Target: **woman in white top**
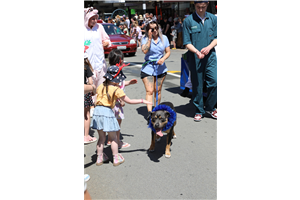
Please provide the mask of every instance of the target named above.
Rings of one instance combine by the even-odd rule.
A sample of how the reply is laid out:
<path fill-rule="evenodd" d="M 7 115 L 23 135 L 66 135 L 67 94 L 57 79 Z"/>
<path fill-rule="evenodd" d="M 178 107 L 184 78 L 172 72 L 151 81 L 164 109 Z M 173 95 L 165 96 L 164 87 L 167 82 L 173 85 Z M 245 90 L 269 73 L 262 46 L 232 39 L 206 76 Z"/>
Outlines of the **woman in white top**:
<path fill-rule="evenodd" d="M 97 23 L 97 19 L 99 18 L 98 14 L 98 10 L 94 9 L 91 7 L 89 8 L 85 8 L 84 11 L 84 45 L 89 47 L 86 52 L 88 54 L 88 58 L 92 67 L 94 71 L 94 75 L 92 77 L 94 85 L 95 83 L 96 88 L 101 84 L 106 80 L 102 77 L 106 74 L 107 70 L 107 66 L 105 61 L 104 52 L 104 47 L 108 47 L 111 46 L 111 42 L 109 37 L 105 31 L 102 25 Z M 94 97 L 93 95 L 93 100 L 95 103 L 96 98 L 96 94 Z"/>
<path fill-rule="evenodd" d="M 134 27 L 135 33 L 134 34 L 136 39 L 138 43 L 138 48 L 141 48 L 141 41 L 142 35 L 141 28 L 139 26 L 137 21 L 134 22 Z"/>

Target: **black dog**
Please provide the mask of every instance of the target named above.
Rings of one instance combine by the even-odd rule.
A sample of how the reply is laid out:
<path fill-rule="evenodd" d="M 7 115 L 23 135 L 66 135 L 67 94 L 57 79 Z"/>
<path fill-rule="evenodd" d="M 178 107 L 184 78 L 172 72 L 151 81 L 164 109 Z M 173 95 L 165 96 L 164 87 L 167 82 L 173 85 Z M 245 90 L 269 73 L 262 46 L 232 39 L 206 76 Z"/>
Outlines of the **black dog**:
<path fill-rule="evenodd" d="M 151 133 L 152 135 L 151 140 L 151 144 L 149 150 L 150 152 L 155 150 L 155 138 L 160 139 L 163 135 L 162 131 L 167 133 L 167 142 L 165 152 L 165 157 L 169 158 L 170 157 L 171 157 L 170 149 L 171 143 L 172 138 L 176 138 L 176 136 L 174 131 L 174 127 L 176 124 L 176 112 L 172 103 L 170 102 L 164 102 L 158 105 L 161 107 L 164 107 L 159 105 L 165 105 L 171 108 L 174 112 L 167 112 L 169 111 L 163 109 L 161 110 L 157 110 L 153 112 L 151 112 L 151 122 L 153 129 L 152 129 Z M 172 117 L 173 122 L 171 123 L 172 122 L 168 119 L 172 118 L 170 116 L 172 113 Z M 167 126 L 167 127 L 170 126 L 171 127 L 166 130 L 163 129 Z M 168 124 L 169 120 L 171 122 Z"/>

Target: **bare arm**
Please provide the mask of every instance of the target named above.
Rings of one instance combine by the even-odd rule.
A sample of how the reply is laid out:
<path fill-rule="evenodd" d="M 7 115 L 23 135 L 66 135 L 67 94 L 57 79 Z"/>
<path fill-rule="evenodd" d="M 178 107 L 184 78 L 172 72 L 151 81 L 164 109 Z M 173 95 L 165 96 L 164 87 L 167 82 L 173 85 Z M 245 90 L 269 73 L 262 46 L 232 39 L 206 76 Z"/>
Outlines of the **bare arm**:
<path fill-rule="evenodd" d="M 148 31 L 148 39 L 145 45 L 144 43 L 142 46 L 142 51 L 144 54 L 148 53 L 148 52 L 150 48 L 152 37 L 152 32 L 150 28 Z"/>
<path fill-rule="evenodd" d="M 125 95 L 126 96 L 121 97 L 120 99 L 129 104 L 140 104 L 142 103 L 147 104 L 151 104 L 152 106 L 152 102 L 146 101 L 148 100 L 140 99 L 131 99 Z"/>
<path fill-rule="evenodd" d="M 128 86 L 132 84 L 136 84 L 137 83 L 137 79 L 132 79 L 129 81 L 125 81 L 125 86 Z"/>
<path fill-rule="evenodd" d="M 96 94 L 96 89 L 95 85 L 88 85 L 84 84 L 84 94 L 86 94 L 90 92 L 94 92 L 92 93 Z"/>
<path fill-rule="evenodd" d="M 158 65 L 162 65 L 165 61 L 170 55 L 170 47 L 166 47 L 165 50 L 165 55 L 160 59 L 159 60 L 157 63 Z"/>

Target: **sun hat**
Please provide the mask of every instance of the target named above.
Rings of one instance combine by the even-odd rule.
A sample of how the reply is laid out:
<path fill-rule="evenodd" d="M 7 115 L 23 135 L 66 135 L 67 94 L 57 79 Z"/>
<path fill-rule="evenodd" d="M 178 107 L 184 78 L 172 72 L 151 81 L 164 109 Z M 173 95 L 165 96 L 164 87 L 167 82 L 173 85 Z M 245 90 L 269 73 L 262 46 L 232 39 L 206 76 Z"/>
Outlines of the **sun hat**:
<path fill-rule="evenodd" d="M 118 83 L 119 83 L 125 80 L 126 78 L 127 77 L 123 74 L 122 69 L 123 67 L 128 66 L 123 64 L 121 67 L 119 67 L 115 65 L 110 66 L 107 70 L 107 72 L 103 77 L 113 82 Z"/>
<path fill-rule="evenodd" d="M 139 20 L 144 20 L 142 16 L 143 15 L 139 15 Z"/>

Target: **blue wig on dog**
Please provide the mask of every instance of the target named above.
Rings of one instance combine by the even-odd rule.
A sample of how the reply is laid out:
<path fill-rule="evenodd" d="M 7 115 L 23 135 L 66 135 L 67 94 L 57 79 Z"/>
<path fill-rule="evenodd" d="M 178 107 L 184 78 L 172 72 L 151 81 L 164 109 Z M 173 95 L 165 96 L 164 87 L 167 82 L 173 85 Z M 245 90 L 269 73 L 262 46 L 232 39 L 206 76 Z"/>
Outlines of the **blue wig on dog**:
<path fill-rule="evenodd" d="M 163 104 L 159 104 L 161 105 L 158 105 L 154 108 L 153 108 L 152 112 L 155 112 L 159 110 L 165 110 L 169 112 L 170 114 L 170 116 L 168 118 L 168 122 L 166 126 L 164 127 L 162 131 L 165 131 L 171 128 L 176 120 L 176 112 L 168 106 Z M 155 133 L 156 131 L 153 126 L 151 122 L 151 116 L 149 120 L 149 124 L 148 128 L 151 128 Z"/>

